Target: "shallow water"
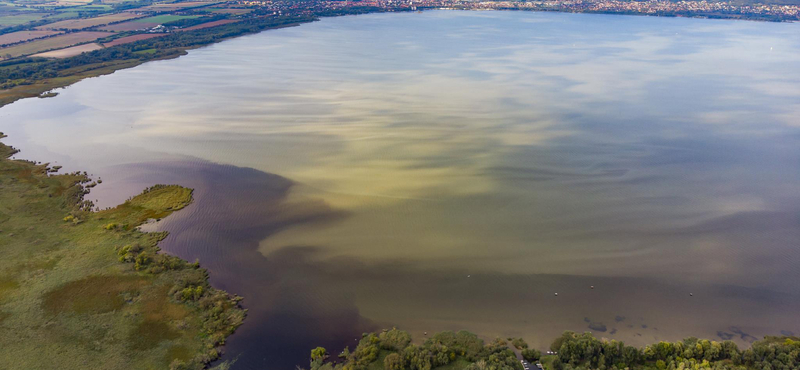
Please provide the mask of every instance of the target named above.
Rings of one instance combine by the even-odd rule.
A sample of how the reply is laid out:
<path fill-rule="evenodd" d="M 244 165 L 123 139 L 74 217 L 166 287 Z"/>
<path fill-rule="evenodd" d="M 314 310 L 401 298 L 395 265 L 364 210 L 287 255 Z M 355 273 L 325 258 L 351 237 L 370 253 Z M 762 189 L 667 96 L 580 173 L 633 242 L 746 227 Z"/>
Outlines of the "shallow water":
<path fill-rule="evenodd" d="M 336 352 L 364 332 L 394 325 L 414 332 L 467 329 L 485 336 L 521 336 L 542 349 L 563 330 L 583 330 L 635 344 L 693 336 L 734 339 L 743 345 L 759 336 L 798 332 L 800 219 L 800 24 L 549 13 L 435 11 L 343 17 L 239 38 L 194 51 L 178 59 L 151 63 L 73 85 L 53 99 L 27 99 L 0 109 L 0 127 L 25 158 L 51 161 L 71 170 L 84 169 L 105 180 L 90 196 L 102 207 L 114 205 L 154 183 L 177 183 L 196 188 L 196 203 L 155 226 L 172 232 L 163 249 L 208 267 L 215 285 L 244 296 L 250 317 L 225 348 L 238 369 L 282 369 L 305 363 L 309 349 L 321 344 Z"/>

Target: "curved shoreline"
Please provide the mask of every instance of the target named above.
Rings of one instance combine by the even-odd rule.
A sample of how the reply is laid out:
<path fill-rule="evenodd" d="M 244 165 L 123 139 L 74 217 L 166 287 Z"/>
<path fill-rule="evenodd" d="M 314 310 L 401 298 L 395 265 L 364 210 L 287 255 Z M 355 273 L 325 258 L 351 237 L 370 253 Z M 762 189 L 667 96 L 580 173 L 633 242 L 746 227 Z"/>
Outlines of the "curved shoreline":
<path fill-rule="evenodd" d="M 174 185 L 157 185 L 113 208 L 100 210 L 84 198 L 101 180 L 93 181 L 84 173 L 54 174 L 59 168 L 24 160 L 8 159 L 18 151 L 0 142 L 0 198 L 4 207 L 0 210 L 0 250 L 6 255 L 0 266 L 0 368 L 23 369 L 57 366 L 64 368 L 147 368 L 194 369 L 203 368 L 220 357 L 224 341 L 241 325 L 246 313 L 239 303 L 241 298 L 212 287 L 206 270 L 193 263 L 160 252 L 158 243 L 167 236 L 167 232 L 145 233 L 137 228 L 148 220 L 164 218 L 188 205 L 192 200 L 192 190 Z"/>

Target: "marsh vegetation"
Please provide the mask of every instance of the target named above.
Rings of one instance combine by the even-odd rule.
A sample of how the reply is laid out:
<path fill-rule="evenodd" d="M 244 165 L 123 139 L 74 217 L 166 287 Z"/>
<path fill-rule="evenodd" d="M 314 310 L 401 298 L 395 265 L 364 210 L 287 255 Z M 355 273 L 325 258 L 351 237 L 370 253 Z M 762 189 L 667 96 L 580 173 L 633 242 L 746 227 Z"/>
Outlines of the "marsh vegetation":
<path fill-rule="evenodd" d="M 242 322 L 245 312 L 239 305 L 239 298 L 209 286 L 207 274 L 198 264 L 160 253 L 157 244 L 167 233 L 142 233 L 137 227 L 148 220 L 162 218 L 190 204 L 193 190 L 173 185 L 155 185 L 115 208 L 97 211 L 91 202 L 84 200 L 90 180 L 84 173 L 53 174 L 57 169 L 33 162 L 7 159 L 17 151 L 0 142 L 0 249 L 5 257 L 0 260 L 0 367 L 6 369 L 69 368 L 105 368 L 148 369 L 152 368 L 199 369 L 220 356 L 220 347 Z"/>

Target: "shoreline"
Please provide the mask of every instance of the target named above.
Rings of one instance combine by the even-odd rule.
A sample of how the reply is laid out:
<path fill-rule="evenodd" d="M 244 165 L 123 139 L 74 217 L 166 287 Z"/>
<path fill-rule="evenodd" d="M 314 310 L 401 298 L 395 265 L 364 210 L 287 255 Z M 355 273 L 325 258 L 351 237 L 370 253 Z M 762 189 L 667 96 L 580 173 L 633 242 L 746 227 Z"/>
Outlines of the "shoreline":
<path fill-rule="evenodd" d="M 20 85 L 4 90 L 0 90 L 0 108 L 19 100 L 32 97 L 45 98 L 54 97 L 58 95 L 56 89 L 65 88 L 73 84 L 88 78 L 98 77 L 112 74 L 117 71 L 136 67 L 143 64 L 150 62 L 175 59 L 188 54 L 188 51 L 198 49 L 237 37 L 275 29 L 279 29 L 298 26 L 304 23 L 316 21 L 317 19 L 301 21 L 269 27 L 257 32 L 249 33 L 223 38 L 216 42 L 212 43 L 181 48 L 175 53 L 161 57 L 145 60 L 138 60 L 122 61 L 119 63 L 113 63 L 74 74 L 49 80 L 45 80 L 29 85 Z"/>
<path fill-rule="evenodd" d="M 298 26 L 330 17 L 380 13 L 440 10 L 486 11 L 554 12 L 558 13 L 624 16 L 642 16 L 672 18 L 686 18 L 716 20 L 747 21 L 778 23 L 797 23 L 797 20 L 771 19 L 763 19 L 751 17 L 736 17 L 721 15 L 717 16 L 670 13 L 666 14 L 653 14 L 637 12 L 592 11 L 594 10 L 574 11 L 567 9 L 534 9 L 512 8 L 474 8 L 433 6 L 429 7 L 422 6 L 417 9 L 409 9 L 403 8 L 393 9 L 373 8 L 344 10 L 339 13 L 331 14 L 310 14 L 301 19 L 285 24 L 267 25 L 254 31 L 250 30 L 234 35 L 222 37 L 212 42 L 169 49 L 167 54 L 148 59 L 126 59 L 100 63 L 66 75 L 48 79 L 38 80 L 30 84 L 22 84 L 0 91 L 0 108 L 21 99 L 36 97 L 45 98 L 57 96 L 58 92 L 52 90 L 67 87 L 84 79 L 111 74 L 119 70 L 131 68 L 148 62 L 173 59 L 187 54 L 189 50 L 197 49 L 241 36 L 272 30 Z M 101 49 L 97 51 L 146 44 L 154 40 L 143 40 L 138 42 Z M 223 26 L 185 32 L 190 33 L 213 32 L 225 28 Z M 268 21 L 264 16 L 245 20 L 229 24 L 234 26 L 251 21 Z M 90 57 L 97 52 L 89 52 L 74 57 L 62 59 L 67 60 L 83 56 Z M 0 62 L 0 67 L 5 62 L 15 62 L 19 59 L 12 59 L 7 61 Z M 179 32 L 168 34 L 165 38 L 173 36 Z M 287 15 L 281 17 L 299 17 L 294 15 Z M 23 60 L 32 58 L 29 56 L 20 58 Z"/>
<path fill-rule="evenodd" d="M 147 368 L 154 367 L 175 369 L 204 368 L 220 358 L 225 341 L 242 323 L 247 314 L 238 297 L 210 285 L 208 271 L 198 265 L 162 252 L 159 243 L 169 235 L 165 232 L 143 232 L 138 227 L 151 220 L 159 220 L 187 207 L 193 200 L 191 189 L 175 185 L 154 185 L 116 207 L 99 210 L 85 196 L 103 180 L 91 180 L 85 172 L 57 174 L 61 167 L 27 160 L 11 159 L 19 150 L 0 142 L 0 196 L 5 207 L 0 212 L 0 241 L 7 258 L 0 262 L 0 334 L 0 368 L 37 368 L 48 364 L 65 368 L 88 367 Z"/>

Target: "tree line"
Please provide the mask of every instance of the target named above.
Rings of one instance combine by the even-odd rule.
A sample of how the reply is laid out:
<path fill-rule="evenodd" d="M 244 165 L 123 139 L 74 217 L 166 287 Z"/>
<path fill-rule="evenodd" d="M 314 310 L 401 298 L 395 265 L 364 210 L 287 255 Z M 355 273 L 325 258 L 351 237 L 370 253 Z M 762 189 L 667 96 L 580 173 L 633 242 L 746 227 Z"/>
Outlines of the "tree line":
<path fill-rule="evenodd" d="M 734 342 L 727 340 L 720 342 L 691 337 L 677 342 L 661 342 L 640 348 L 627 346 L 622 342 L 614 340 L 599 340 L 589 333 L 578 334 L 573 332 L 565 332 L 562 336 L 556 339 L 551 346 L 551 350 L 557 352 L 557 357 L 553 364 L 554 370 L 587 370 L 591 369 L 604 370 L 643 369 L 673 370 L 692 369 L 737 370 L 793 370 L 800 369 L 800 337 L 777 337 L 769 336 L 752 344 L 751 348 L 740 350 Z"/>
<path fill-rule="evenodd" d="M 597 339 L 590 333 L 578 333 L 567 331 L 553 341 L 549 349 L 555 354 L 541 360 L 552 370 L 698 370 L 702 369 L 721 370 L 800 370 L 800 338 L 787 336 L 779 337 L 769 336 L 752 344 L 750 348 L 740 350 L 734 342 L 727 340 L 719 342 L 691 337 L 677 342 L 661 342 L 640 348 L 626 345 L 622 341 Z M 331 358 L 324 348 L 318 347 L 311 352 L 310 370 L 365 370 L 369 369 L 400 370 L 429 370 L 445 366 L 449 369 L 480 370 L 523 370 L 522 366 L 511 346 L 520 351 L 521 357 L 534 364 L 541 359 L 541 352 L 535 349 L 528 348 L 528 344 L 520 338 L 496 339 L 489 343 L 466 331 L 438 333 L 418 345 L 412 343 L 411 335 L 404 331 L 393 329 L 378 334 L 366 332 L 353 352 L 347 348 L 335 358 Z"/>
<path fill-rule="evenodd" d="M 447 365 L 457 361 L 466 365 L 466 370 L 523 370 L 513 350 L 508 346 L 506 341 L 499 338 L 487 344 L 474 334 L 464 331 L 456 332 L 442 332 L 434 335 L 418 345 L 413 343 L 410 335 L 404 331 L 393 329 L 378 334 L 372 333 L 364 334 L 358 345 L 352 352 L 347 348 L 332 361 L 324 348 L 319 347 L 311 352 L 311 370 L 359 370 L 374 369 L 376 364 L 381 368 L 389 370 L 429 370 Z"/>

